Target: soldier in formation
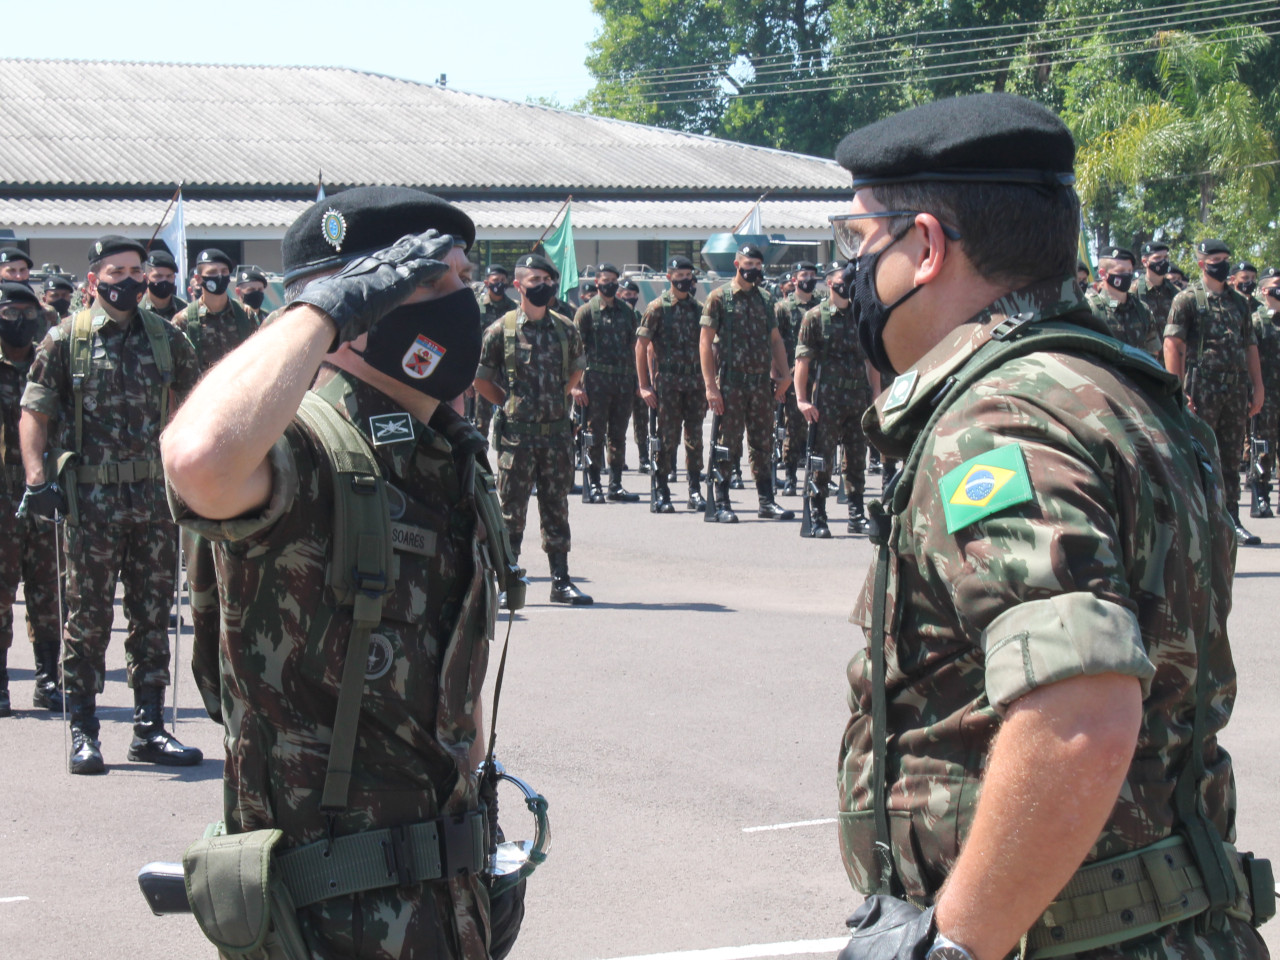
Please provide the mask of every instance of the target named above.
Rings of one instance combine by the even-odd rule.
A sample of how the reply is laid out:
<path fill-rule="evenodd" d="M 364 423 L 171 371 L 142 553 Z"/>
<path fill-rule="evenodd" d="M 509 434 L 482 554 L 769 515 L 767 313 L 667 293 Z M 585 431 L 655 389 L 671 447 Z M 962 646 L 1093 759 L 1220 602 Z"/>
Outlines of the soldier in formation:
<path fill-rule="evenodd" d="M 520 305 L 506 294 L 510 284 L 510 274 L 506 267 L 496 263 L 489 265 L 478 299 L 482 315 L 482 322 L 486 327 L 496 320 L 517 309 Z M 473 422 L 482 435 L 488 437 L 494 411 L 494 405 L 475 392 L 473 387 L 468 393 L 474 404 Z"/>
<path fill-rule="evenodd" d="M 1137 296 L 1147 308 L 1156 324 L 1162 341 L 1164 328 L 1167 323 L 1169 310 L 1178 291 L 1170 278 L 1172 266 L 1169 256 L 1169 246 L 1161 241 L 1152 241 L 1143 245 L 1141 257 L 1142 270 L 1136 281 L 1135 288 Z M 1159 359 L 1163 362 L 1163 344 Z"/>
<path fill-rule="evenodd" d="M 268 282 L 265 272 L 255 265 L 242 265 L 236 270 L 235 293 L 237 299 L 252 322 L 255 330 L 260 326 L 266 315 L 263 308 Z"/>
<path fill-rule="evenodd" d="M 173 257 L 166 251 L 159 249 L 151 249 L 146 264 L 146 291 L 140 307 L 162 317 L 166 320 L 172 321 L 177 314 L 187 308 L 188 301 L 177 295 L 177 265 Z"/>
<path fill-rule="evenodd" d="M 789 371 L 795 368 L 798 335 L 801 323 L 806 314 L 821 303 L 815 295 L 817 283 L 817 265 L 810 261 L 800 261 L 794 265 L 790 275 L 792 290 L 776 303 L 775 312 L 778 329 L 785 346 Z M 781 492 L 787 495 L 795 495 L 797 486 L 797 468 L 805 443 L 806 434 L 805 419 L 798 408 L 795 387 L 789 389 L 784 402 L 783 414 L 785 427 L 785 438 L 782 451 L 782 460 L 785 478 Z"/>
<path fill-rule="evenodd" d="M 43 287 L 43 303 L 54 311 L 59 319 L 64 318 L 69 315 L 71 307 L 71 301 L 75 291 L 71 281 L 61 276 L 54 274 L 46 277 Z"/>
<path fill-rule="evenodd" d="M 1255 443 L 1260 441 L 1266 444 L 1267 452 L 1263 455 L 1252 454 L 1248 478 L 1252 493 L 1250 515 L 1255 518 L 1268 518 L 1273 516 L 1270 500 L 1271 481 L 1280 445 L 1280 269 L 1268 267 L 1261 273 L 1258 291 L 1260 303 L 1252 318 L 1265 394 L 1262 410 L 1253 421 L 1251 433 Z"/>
<path fill-rule="evenodd" d="M 631 420 L 633 441 L 637 449 L 639 461 L 638 472 L 648 475 L 651 468 L 648 446 L 649 430 L 648 407 L 637 390 L 633 391 Z M 625 279 L 620 282 L 617 299 L 629 306 L 637 318 L 640 316 L 639 309 L 640 290 L 635 281 L 631 279 Z"/>
<path fill-rule="evenodd" d="M 1097 288 L 1086 291 L 1086 301 L 1096 317 L 1103 321 L 1116 339 L 1142 350 L 1158 360 L 1162 358 L 1162 328 L 1158 326 L 1144 302 L 1131 291 L 1136 267 L 1134 255 L 1124 248 L 1113 247 L 1104 249 L 1098 263 L 1099 283 Z"/>

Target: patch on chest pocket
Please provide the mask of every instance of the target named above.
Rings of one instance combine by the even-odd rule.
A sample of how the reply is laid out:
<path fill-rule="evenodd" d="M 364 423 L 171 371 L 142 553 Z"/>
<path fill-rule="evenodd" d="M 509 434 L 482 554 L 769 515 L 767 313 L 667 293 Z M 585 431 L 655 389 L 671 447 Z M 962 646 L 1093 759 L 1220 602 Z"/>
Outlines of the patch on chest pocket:
<path fill-rule="evenodd" d="M 436 533 L 428 529 L 409 524 L 394 521 L 390 524 L 392 544 L 394 549 L 425 556 L 431 556 L 435 553 L 436 541 Z"/>
<path fill-rule="evenodd" d="M 385 676 L 390 670 L 394 662 L 394 651 L 391 643 L 386 637 L 379 634 L 372 634 L 370 638 L 370 644 L 365 676 L 365 680 L 376 680 Z"/>

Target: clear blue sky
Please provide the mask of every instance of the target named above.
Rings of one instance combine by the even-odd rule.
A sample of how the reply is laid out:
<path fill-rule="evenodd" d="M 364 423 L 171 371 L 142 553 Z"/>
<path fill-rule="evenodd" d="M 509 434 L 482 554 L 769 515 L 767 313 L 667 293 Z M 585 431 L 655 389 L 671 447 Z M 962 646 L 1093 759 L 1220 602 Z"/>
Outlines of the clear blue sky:
<path fill-rule="evenodd" d="M 444 2 L 437 0 L 312 0 L 267 0 L 119 6 L 81 0 L 62 0 L 31 29 L 9 32 L 4 55 L 21 57 L 350 67 L 428 83 L 446 73 L 449 87 L 517 100 L 540 96 L 553 97 L 568 107 L 593 85 L 583 63 L 599 25 L 588 0 Z"/>

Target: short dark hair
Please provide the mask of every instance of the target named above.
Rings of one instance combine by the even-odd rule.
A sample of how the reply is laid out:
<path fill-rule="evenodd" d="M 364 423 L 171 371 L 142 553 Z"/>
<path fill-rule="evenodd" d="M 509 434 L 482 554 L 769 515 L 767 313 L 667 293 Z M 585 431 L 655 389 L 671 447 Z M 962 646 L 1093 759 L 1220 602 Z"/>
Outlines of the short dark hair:
<path fill-rule="evenodd" d="M 879 185 L 872 188 L 876 199 L 888 209 L 929 211 L 962 234 L 959 242 L 973 268 L 986 280 L 1018 287 L 1039 280 L 1073 275 L 1077 261 L 1080 224 L 1079 200 L 1073 188 L 1047 189 L 1025 185 L 994 183 L 959 183 L 925 181 Z M 890 229 L 899 230 L 908 218 L 901 218 Z"/>

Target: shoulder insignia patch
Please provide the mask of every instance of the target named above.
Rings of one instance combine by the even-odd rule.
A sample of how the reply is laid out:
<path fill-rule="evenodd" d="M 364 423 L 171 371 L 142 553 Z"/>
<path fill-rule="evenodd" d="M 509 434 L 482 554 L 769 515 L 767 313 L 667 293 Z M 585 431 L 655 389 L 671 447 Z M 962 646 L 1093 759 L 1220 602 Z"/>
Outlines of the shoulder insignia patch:
<path fill-rule="evenodd" d="M 415 437 L 412 418 L 408 413 L 390 413 L 371 416 L 369 420 L 372 444 L 378 446 L 413 440 Z"/>
<path fill-rule="evenodd" d="M 945 475 L 939 483 L 948 534 L 952 534 L 996 512 L 1032 500 L 1033 494 L 1020 444 L 1012 443 L 970 459 Z"/>
<path fill-rule="evenodd" d="M 897 377 L 891 387 L 883 408 L 883 412 L 889 412 L 905 405 L 909 400 L 912 394 L 918 378 L 918 371 L 913 370 Z"/>

